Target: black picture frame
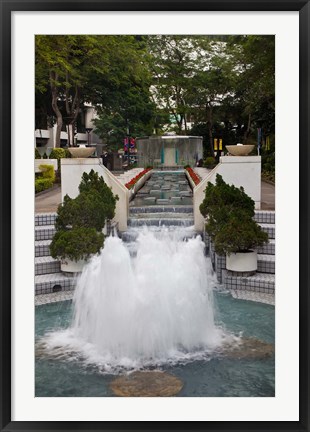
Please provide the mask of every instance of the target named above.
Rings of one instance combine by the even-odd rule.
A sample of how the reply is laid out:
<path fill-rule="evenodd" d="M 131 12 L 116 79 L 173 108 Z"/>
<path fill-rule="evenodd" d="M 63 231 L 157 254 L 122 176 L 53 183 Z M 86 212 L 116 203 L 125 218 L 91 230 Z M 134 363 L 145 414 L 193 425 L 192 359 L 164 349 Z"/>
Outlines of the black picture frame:
<path fill-rule="evenodd" d="M 1 178 L 0 183 L 1 205 L 1 225 L 0 236 L 1 240 L 0 261 L 1 288 L 0 292 L 1 322 L 0 342 L 1 352 L 1 384 L 0 388 L 1 416 L 0 421 L 1 431 L 59 431 L 72 430 L 103 431 L 116 430 L 122 431 L 137 430 L 192 430 L 225 431 L 237 430 L 260 431 L 282 430 L 299 431 L 309 431 L 309 305 L 309 192 L 309 174 L 310 170 L 309 147 L 309 73 L 309 53 L 310 49 L 309 40 L 310 8 L 309 1 L 301 0 L 195 0 L 191 2 L 180 0 L 157 1 L 135 0 L 103 0 L 47 1 L 43 0 L 23 1 L 0 0 L 1 28 L 1 82 L 0 93 L 1 105 L 0 128 L 1 137 L 0 147 Z M 134 11 L 282 11 L 299 11 L 300 37 L 299 47 L 300 63 L 300 77 L 299 169 L 300 175 L 299 179 L 300 217 L 299 221 L 300 259 L 299 263 L 300 299 L 299 309 L 300 315 L 300 372 L 299 387 L 300 391 L 299 422 L 262 422 L 258 421 L 248 422 L 163 422 L 120 422 L 72 422 L 35 422 L 11 421 L 11 257 L 11 167 L 9 163 L 10 157 L 11 127 L 11 13 L 17 11 L 113 11 L 111 10 Z"/>

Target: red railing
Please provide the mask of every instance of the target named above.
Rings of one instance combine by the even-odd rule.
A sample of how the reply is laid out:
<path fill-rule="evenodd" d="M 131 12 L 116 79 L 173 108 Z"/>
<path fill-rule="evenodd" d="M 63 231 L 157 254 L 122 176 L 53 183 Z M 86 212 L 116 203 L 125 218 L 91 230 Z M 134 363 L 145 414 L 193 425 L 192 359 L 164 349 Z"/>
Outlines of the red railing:
<path fill-rule="evenodd" d="M 185 168 L 189 174 L 191 178 L 195 184 L 195 185 L 199 184 L 201 180 L 200 180 L 199 176 L 195 173 L 191 167 L 186 167 L 188 168 Z"/>
<path fill-rule="evenodd" d="M 146 173 L 152 169 L 153 168 L 147 168 L 141 172 L 136 176 L 129 181 L 129 182 L 125 184 L 125 186 L 127 189 L 131 189 L 137 182 L 139 179 L 143 177 Z"/>

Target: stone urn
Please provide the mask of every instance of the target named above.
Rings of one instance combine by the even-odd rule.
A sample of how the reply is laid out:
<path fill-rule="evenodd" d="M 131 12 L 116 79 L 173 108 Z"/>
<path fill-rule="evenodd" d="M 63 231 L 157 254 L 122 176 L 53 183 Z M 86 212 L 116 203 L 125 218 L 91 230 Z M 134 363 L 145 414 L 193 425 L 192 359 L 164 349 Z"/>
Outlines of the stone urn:
<path fill-rule="evenodd" d="M 69 147 L 68 149 L 73 158 L 87 158 L 92 155 L 95 151 L 95 147 L 86 147 L 85 145 L 81 145 L 78 147 Z"/>
<path fill-rule="evenodd" d="M 251 153 L 251 152 L 254 148 L 254 145 L 248 145 L 239 144 L 235 145 L 227 145 L 226 148 L 231 156 L 246 156 Z"/>

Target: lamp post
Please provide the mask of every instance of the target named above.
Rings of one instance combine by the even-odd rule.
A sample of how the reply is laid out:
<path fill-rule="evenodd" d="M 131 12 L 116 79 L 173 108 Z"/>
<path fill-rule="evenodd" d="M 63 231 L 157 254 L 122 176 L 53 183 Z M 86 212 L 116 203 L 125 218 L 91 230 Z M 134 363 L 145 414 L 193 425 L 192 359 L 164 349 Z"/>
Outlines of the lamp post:
<path fill-rule="evenodd" d="M 127 170 L 129 167 L 130 162 L 129 159 L 129 154 L 130 142 L 129 125 L 129 121 L 128 119 L 126 120 L 127 126 L 127 131 L 126 129 L 127 135 Z"/>
<path fill-rule="evenodd" d="M 90 134 L 93 129 L 91 128 L 85 128 L 86 131 L 88 135 L 87 139 L 88 137 L 87 141 L 88 147 L 90 144 Z"/>
<path fill-rule="evenodd" d="M 218 163 L 219 163 L 219 159 L 222 153 L 223 146 L 223 142 L 222 138 L 214 138 L 214 152 L 215 158 L 217 162 Z"/>

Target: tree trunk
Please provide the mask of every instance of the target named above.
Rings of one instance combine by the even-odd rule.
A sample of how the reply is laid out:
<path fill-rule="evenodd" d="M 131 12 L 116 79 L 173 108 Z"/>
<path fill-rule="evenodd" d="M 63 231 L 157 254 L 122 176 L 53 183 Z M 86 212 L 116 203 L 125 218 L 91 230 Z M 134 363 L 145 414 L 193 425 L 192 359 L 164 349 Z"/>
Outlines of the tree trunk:
<path fill-rule="evenodd" d="M 67 131 L 67 146 L 70 147 L 71 147 L 71 142 L 70 129 L 70 125 L 69 123 L 66 127 Z"/>
<path fill-rule="evenodd" d="M 50 82 L 52 97 L 52 106 L 54 113 L 55 111 L 57 121 L 56 123 L 57 125 L 56 132 L 55 147 L 58 148 L 60 147 L 61 133 L 63 122 L 62 114 L 61 113 L 58 106 L 58 93 L 57 88 L 55 84 L 55 81 L 57 81 L 57 74 L 54 72 L 50 72 Z"/>
<path fill-rule="evenodd" d="M 187 121 L 186 114 L 184 114 L 184 123 L 185 135 L 187 135 L 188 128 L 187 127 Z"/>
<path fill-rule="evenodd" d="M 74 123 L 70 122 L 68 126 L 68 142 L 70 146 L 74 146 Z"/>
<path fill-rule="evenodd" d="M 211 104 L 207 104 L 206 107 L 207 115 L 207 119 L 208 131 L 210 147 L 211 154 L 214 158 L 213 138 L 212 131 L 213 124 L 212 113 L 212 106 Z"/>
<path fill-rule="evenodd" d="M 70 108 L 70 95 L 67 87 L 66 92 L 66 98 L 65 102 L 67 115 L 71 120 L 68 124 L 67 130 L 68 136 L 68 146 L 74 146 L 74 137 L 75 125 L 80 109 L 80 90 L 78 86 L 76 84 L 75 88 L 75 92 L 73 100 Z M 67 73 L 67 81 L 69 80 L 69 76 Z"/>
<path fill-rule="evenodd" d="M 249 113 L 248 117 L 248 121 L 247 128 L 244 135 L 244 142 L 242 143 L 247 144 L 247 140 L 249 136 L 250 132 L 251 122 L 251 113 Z"/>

